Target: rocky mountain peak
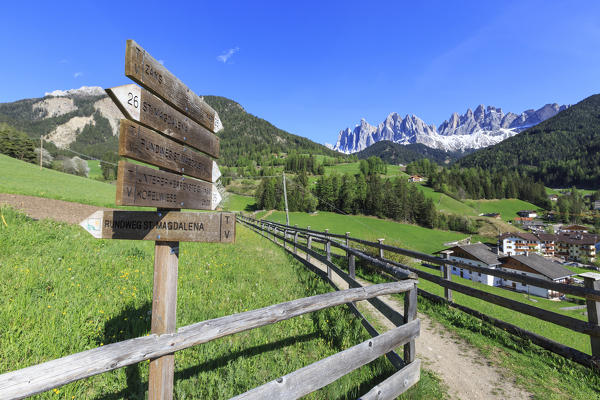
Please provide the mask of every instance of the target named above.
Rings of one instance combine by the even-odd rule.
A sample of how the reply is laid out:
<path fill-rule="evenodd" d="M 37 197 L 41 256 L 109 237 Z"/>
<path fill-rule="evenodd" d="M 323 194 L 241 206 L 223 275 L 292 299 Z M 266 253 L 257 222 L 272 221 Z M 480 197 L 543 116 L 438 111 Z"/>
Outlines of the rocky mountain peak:
<path fill-rule="evenodd" d="M 376 127 L 369 124 L 366 120 L 362 119 L 360 124 L 353 131 L 348 128 L 339 132 L 338 140 L 333 149 L 346 153 L 353 153 L 364 149 L 372 144 L 382 140 L 389 140 L 399 144 L 421 143 L 433 148 L 454 151 L 485 147 L 495 144 L 523 130 L 555 115 L 568 107 L 555 104 L 548 104 L 537 110 L 527 110 L 518 115 L 510 112 L 505 114 L 500 107 L 479 105 L 473 111 L 469 107 L 464 114 L 452 113 L 449 119 L 443 122 L 439 126 L 429 125 L 414 114 L 408 114 L 402 119 L 398 113 L 390 113 L 383 122 Z"/>

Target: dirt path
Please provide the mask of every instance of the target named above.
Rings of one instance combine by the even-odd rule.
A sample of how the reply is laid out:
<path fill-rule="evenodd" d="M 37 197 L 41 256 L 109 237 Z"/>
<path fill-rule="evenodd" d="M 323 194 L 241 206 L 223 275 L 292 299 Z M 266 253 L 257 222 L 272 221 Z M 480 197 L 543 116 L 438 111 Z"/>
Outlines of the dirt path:
<path fill-rule="evenodd" d="M 39 219 L 50 218 L 55 220 L 72 224 L 77 224 L 97 210 L 108 210 L 108 208 L 99 207 L 64 201 L 30 196 L 0 193 L 0 205 L 7 204 L 15 208 L 24 212 L 29 216 L 35 219 Z"/>
<path fill-rule="evenodd" d="M 276 210 L 268 210 L 270 211 L 266 211 L 268 212 L 260 218 L 261 220 L 266 219 Z"/>
<path fill-rule="evenodd" d="M 533 396 L 516 386 L 510 374 L 488 360 L 474 348 L 457 336 L 423 314 L 418 314 L 421 321 L 421 332 L 416 344 L 418 358 L 422 359 L 426 368 L 435 372 L 446 386 L 451 397 L 455 399 L 528 399 Z M 0 205 L 8 204 L 36 219 L 48 218 L 74 224 L 78 223 L 97 210 L 105 208 L 64 201 L 27 196 L 0 193 Z M 367 301 L 359 302 L 359 307 L 377 319 L 380 325 L 389 329 L 394 326 Z M 385 296 L 381 299 L 399 312 L 403 313 L 403 305 L 390 296 Z M 339 288 L 346 289 L 349 285 L 333 272 L 333 280 Z M 312 263 L 317 267 L 325 271 L 327 267 L 313 258 Z"/>
<path fill-rule="evenodd" d="M 452 399 L 474 400 L 485 399 L 529 399 L 533 396 L 515 384 L 515 380 L 511 374 L 484 357 L 478 350 L 450 331 L 420 312 L 418 316 L 421 321 L 421 330 L 420 335 L 416 342 L 417 357 L 423 361 L 426 368 L 434 372 L 448 388 L 448 392 Z M 395 326 L 370 304 L 366 300 L 358 303 L 360 310 L 365 310 L 376 319 L 380 326 L 390 329 Z M 402 315 L 404 308 L 403 304 L 390 296 L 382 296 L 382 300 Z M 332 273 L 333 281 L 340 289 L 348 289 L 348 284 L 336 274 Z M 326 272 L 326 266 L 312 257 L 311 263 Z M 369 282 L 357 279 L 362 285 L 369 285 Z M 305 255 L 299 251 L 299 255 Z"/>

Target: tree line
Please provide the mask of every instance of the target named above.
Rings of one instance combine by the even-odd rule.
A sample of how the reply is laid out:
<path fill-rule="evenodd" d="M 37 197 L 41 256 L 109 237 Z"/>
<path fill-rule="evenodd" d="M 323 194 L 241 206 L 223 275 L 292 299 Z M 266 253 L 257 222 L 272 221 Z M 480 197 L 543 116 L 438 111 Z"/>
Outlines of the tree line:
<path fill-rule="evenodd" d="M 349 214 L 357 214 L 372 215 L 405 223 L 411 223 L 430 228 L 448 229 L 470 233 L 478 231 L 475 223 L 466 217 L 438 213 L 432 198 L 426 198 L 422 191 L 402 177 L 390 178 L 382 178 L 375 167 L 369 174 L 333 174 L 318 177 L 314 188 L 310 188 L 307 175 L 303 173 L 291 179 L 287 178 L 288 206 L 290 211 L 314 212 L 318 210 Z M 258 208 L 283 210 L 284 206 L 282 178 L 263 178 L 255 195 Z"/>

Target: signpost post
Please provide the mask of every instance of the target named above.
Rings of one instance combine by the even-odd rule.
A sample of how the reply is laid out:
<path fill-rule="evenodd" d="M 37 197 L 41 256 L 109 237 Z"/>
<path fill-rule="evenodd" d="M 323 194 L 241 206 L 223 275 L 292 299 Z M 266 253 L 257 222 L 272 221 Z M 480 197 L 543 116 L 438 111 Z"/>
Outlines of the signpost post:
<path fill-rule="evenodd" d="M 172 333 L 176 331 L 176 312 L 179 241 L 234 243 L 236 216 L 232 213 L 210 213 L 180 212 L 180 208 L 207 210 L 215 210 L 222 198 L 214 184 L 221 175 L 216 163 L 211 157 L 219 157 L 219 138 L 214 134 L 223 128 L 216 112 L 169 71 L 132 40 L 128 40 L 126 46 L 125 75 L 144 87 L 131 84 L 105 90 L 127 118 L 120 121 L 119 155 L 158 167 L 158 169 L 121 160 L 118 167 L 116 205 L 157 207 L 156 211 L 97 211 L 79 224 L 96 238 L 112 239 L 155 240 L 155 256 L 151 332 L 158 335 Z M 150 360 L 148 399 L 173 399 L 174 354 Z"/>

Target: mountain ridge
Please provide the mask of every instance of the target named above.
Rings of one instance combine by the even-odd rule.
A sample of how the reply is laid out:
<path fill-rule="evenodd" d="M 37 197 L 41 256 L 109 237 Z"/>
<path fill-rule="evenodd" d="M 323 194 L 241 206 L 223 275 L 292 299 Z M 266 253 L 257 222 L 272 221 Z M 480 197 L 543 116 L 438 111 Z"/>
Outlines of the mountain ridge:
<path fill-rule="evenodd" d="M 397 112 L 390 113 L 383 122 L 376 126 L 371 125 L 364 119 L 353 129 L 347 128 L 339 132 L 336 144 L 333 148 L 338 151 L 348 154 L 360 151 L 379 141 L 386 140 L 401 144 L 421 143 L 432 148 L 448 151 L 461 151 L 489 146 L 500 142 L 568 108 L 568 106 L 554 103 L 545 105 L 537 110 L 530 109 L 524 111 L 520 114 L 509 112 L 505 114 L 502 109 L 497 107 L 480 105 L 473 112 L 469 107 L 463 115 L 454 112 L 448 120 L 443 121 L 438 127 L 426 123 L 414 114 L 407 114 L 403 119 Z"/>
<path fill-rule="evenodd" d="M 37 142 L 42 135 L 50 152 L 69 149 L 97 158 L 103 158 L 107 152 L 117 154 L 118 144 L 119 120 L 125 117 L 100 87 L 84 87 L 78 89 L 60 90 L 45 93 L 43 97 L 19 100 L 14 102 L 0 103 L 0 123 L 5 123 L 26 134 Z M 236 166 L 239 158 L 250 159 L 257 161 L 257 157 L 271 157 L 273 153 L 286 153 L 290 151 L 336 156 L 340 154 L 306 138 L 281 130 L 265 120 L 248 113 L 238 102 L 222 97 L 205 95 L 204 100 L 216 110 L 225 126 L 217 135 L 221 140 L 221 152 L 220 163 L 224 165 Z"/>

